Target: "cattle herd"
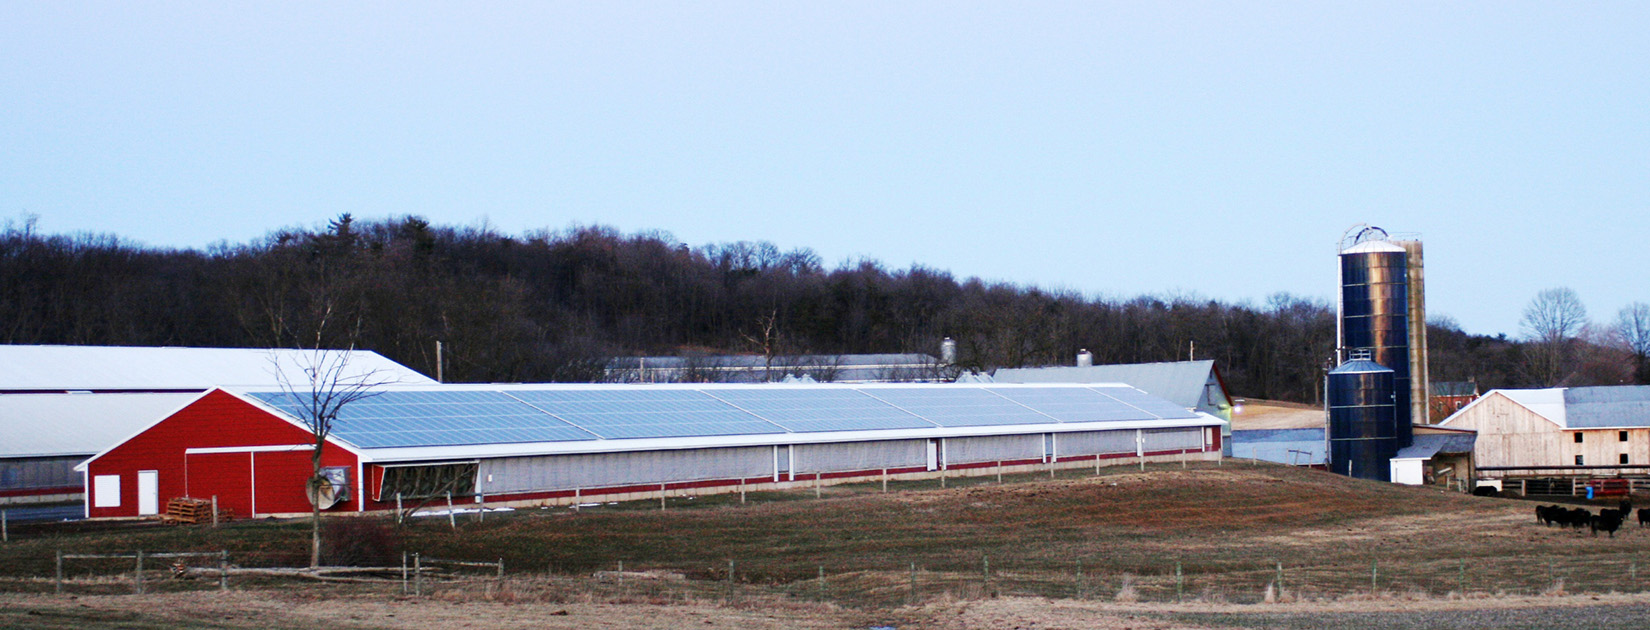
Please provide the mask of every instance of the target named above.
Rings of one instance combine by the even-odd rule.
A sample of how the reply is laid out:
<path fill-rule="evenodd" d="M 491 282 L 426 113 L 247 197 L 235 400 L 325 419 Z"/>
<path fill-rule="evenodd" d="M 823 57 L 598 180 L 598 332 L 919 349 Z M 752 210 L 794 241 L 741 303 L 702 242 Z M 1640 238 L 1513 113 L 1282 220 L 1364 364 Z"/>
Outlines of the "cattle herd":
<path fill-rule="evenodd" d="M 1616 509 L 1606 508 L 1595 514 L 1584 508 L 1568 508 L 1558 505 L 1540 506 L 1535 509 L 1538 521 L 1546 526 L 1554 526 L 1578 528 L 1589 527 L 1595 537 L 1599 531 L 1605 531 L 1611 538 L 1633 512 L 1631 501 L 1623 500 Z M 1636 515 L 1641 528 L 1650 524 L 1650 508 L 1639 508 Z"/>

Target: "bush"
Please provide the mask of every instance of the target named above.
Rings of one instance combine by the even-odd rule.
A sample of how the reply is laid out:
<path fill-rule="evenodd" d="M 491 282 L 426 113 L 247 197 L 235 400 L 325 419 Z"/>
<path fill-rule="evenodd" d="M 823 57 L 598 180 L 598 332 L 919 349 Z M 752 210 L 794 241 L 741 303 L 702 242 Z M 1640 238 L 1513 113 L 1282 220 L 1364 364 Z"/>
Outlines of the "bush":
<path fill-rule="evenodd" d="M 323 522 L 321 559 L 323 564 L 331 566 L 390 566 L 399 562 L 400 541 L 396 530 L 390 525 L 379 519 L 364 517 L 335 517 Z"/>

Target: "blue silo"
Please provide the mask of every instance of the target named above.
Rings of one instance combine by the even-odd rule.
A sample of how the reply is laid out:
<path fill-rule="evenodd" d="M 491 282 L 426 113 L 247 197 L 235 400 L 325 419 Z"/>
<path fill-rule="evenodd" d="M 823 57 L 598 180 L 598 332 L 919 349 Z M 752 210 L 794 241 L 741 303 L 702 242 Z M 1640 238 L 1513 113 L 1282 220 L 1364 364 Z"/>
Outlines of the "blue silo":
<path fill-rule="evenodd" d="M 1395 371 L 1368 359 L 1366 352 L 1356 352 L 1354 357 L 1328 373 L 1329 420 L 1328 433 L 1330 468 L 1333 472 L 1364 479 L 1390 481 L 1390 460 L 1401 447 L 1398 431 L 1399 419 L 1397 400 L 1400 389 L 1395 386 Z"/>
<path fill-rule="evenodd" d="M 1339 344 L 1342 349 L 1367 349 L 1370 361 L 1390 369 L 1395 410 L 1391 432 L 1400 448 L 1412 444 L 1409 325 L 1408 259 L 1404 248 L 1385 239 L 1386 233 L 1379 232 L 1380 238 L 1359 242 L 1341 251 L 1341 335 Z"/>

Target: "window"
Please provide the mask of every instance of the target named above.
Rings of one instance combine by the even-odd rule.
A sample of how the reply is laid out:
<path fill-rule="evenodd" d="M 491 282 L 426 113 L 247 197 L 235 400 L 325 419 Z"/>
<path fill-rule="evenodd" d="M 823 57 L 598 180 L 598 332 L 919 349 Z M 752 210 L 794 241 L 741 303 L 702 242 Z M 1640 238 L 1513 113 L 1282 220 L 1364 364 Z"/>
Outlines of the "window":
<path fill-rule="evenodd" d="M 1574 459 L 1575 459 L 1575 465 L 1584 465 L 1584 455 L 1576 455 Z"/>
<path fill-rule="evenodd" d="M 440 497 L 450 493 L 454 496 L 469 496 L 474 494 L 478 465 L 474 462 L 388 467 L 384 468 L 377 500 L 394 500 L 398 493 L 405 498 L 425 498 Z"/>
<path fill-rule="evenodd" d="M 1628 431 L 1623 430 L 1618 432 L 1618 440 L 1621 442 L 1628 442 Z"/>
<path fill-rule="evenodd" d="M 1583 434 L 1579 432 L 1574 434 L 1574 443 L 1583 443 Z"/>
<path fill-rule="evenodd" d="M 120 507 L 120 475 L 98 475 L 94 477 L 93 495 L 93 507 L 99 508 Z"/>
<path fill-rule="evenodd" d="M 1619 463 L 1625 465 L 1630 463 L 1629 459 L 1629 455 L 1625 453 L 1619 455 Z"/>

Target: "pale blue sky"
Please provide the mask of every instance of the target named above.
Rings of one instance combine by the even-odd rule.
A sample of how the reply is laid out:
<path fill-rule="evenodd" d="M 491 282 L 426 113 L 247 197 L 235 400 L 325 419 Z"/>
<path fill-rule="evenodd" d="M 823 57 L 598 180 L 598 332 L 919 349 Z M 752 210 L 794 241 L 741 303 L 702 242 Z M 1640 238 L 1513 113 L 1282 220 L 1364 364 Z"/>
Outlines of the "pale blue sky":
<path fill-rule="evenodd" d="M 588 223 L 668 231 L 689 244 L 751 239 L 816 249 L 830 264 L 858 257 L 1107 296 L 1170 292 L 1258 302 L 1278 290 L 1330 299 L 1335 285 L 1334 241 L 1359 221 L 1424 236 L 1431 307 L 1478 333 L 1516 333 L 1520 309 L 1541 288 L 1573 286 L 1598 320 L 1634 300 L 1650 301 L 1650 3 L 916 3 L 910 2 L 726 3 L 81 3 L 12 1 L 0 4 L 0 220 L 36 214 L 43 232 L 112 232 L 150 245 L 195 247 L 254 239 L 279 226 L 314 225 L 345 211 L 367 218 L 417 213 L 441 224 L 488 223 L 507 233 Z"/>

